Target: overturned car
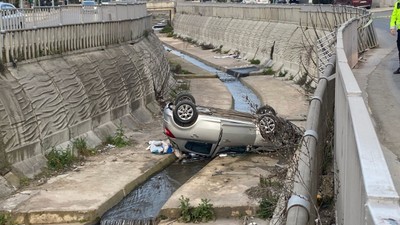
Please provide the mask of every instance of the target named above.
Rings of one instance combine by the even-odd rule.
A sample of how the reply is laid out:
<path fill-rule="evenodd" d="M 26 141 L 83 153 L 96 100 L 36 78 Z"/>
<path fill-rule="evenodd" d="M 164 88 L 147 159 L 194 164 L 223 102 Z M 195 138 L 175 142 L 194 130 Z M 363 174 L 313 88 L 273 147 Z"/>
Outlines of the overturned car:
<path fill-rule="evenodd" d="M 266 105 L 257 109 L 255 114 L 239 112 L 234 110 L 227 110 L 196 105 L 194 97 L 189 93 L 179 93 L 173 102 L 167 103 L 163 111 L 163 120 L 164 132 L 175 149 L 178 149 L 184 153 L 192 153 L 208 157 L 213 157 L 218 154 L 233 148 L 242 148 L 248 151 L 271 151 L 283 148 L 292 148 L 298 144 L 303 132 L 295 125 L 289 121 L 277 116 L 275 110 L 270 106 Z"/>

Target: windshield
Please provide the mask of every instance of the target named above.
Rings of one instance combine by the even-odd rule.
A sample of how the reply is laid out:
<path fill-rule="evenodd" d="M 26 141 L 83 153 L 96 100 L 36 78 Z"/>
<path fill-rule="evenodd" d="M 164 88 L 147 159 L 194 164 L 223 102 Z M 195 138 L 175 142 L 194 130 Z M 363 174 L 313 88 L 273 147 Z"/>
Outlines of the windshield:
<path fill-rule="evenodd" d="M 97 4 L 93 1 L 84 1 L 83 0 L 82 5 L 87 6 L 95 5 Z"/>

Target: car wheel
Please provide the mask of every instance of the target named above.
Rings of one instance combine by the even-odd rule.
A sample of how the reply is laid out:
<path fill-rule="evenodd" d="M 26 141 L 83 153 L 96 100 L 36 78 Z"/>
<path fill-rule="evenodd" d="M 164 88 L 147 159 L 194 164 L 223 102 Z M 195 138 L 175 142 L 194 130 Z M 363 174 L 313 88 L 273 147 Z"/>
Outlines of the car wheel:
<path fill-rule="evenodd" d="M 189 93 L 187 92 L 182 92 L 180 93 L 176 96 L 174 104 L 176 105 L 181 101 L 186 100 L 190 101 L 194 104 L 196 104 L 195 98 Z"/>
<path fill-rule="evenodd" d="M 268 105 L 265 105 L 257 109 L 256 114 L 262 115 L 265 114 L 271 114 L 275 116 L 276 116 L 276 112 L 272 107 Z"/>
<path fill-rule="evenodd" d="M 173 113 L 174 122 L 181 126 L 189 126 L 195 123 L 197 119 L 198 115 L 195 104 L 192 102 L 188 100 L 182 100 L 176 104 Z"/>
<path fill-rule="evenodd" d="M 277 120 L 275 116 L 270 114 L 266 114 L 261 116 L 258 122 L 259 129 L 261 134 L 264 139 L 269 139 L 274 133 L 277 128 Z"/>

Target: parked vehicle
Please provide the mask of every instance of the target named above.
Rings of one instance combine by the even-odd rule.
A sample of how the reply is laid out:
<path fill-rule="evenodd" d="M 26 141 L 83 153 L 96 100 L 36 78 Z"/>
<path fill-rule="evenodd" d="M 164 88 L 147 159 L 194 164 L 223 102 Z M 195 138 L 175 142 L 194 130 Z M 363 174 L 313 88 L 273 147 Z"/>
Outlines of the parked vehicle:
<path fill-rule="evenodd" d="M 96 2 L 94 1 L 88 0 L 84 0 L 86 1 L 82 1 L 81 6 L 82 4 L 82 9 L 83 13 L 97 13 L 97 10 L 98 6 Z"/>
<path fill-rule="evenodd" d="M 269 151 L 283 148 L 292 147 L 297 144 L 302 135 L 302 131 L 295 125 L 289 121 L 277 116 L 275 110 L 270 106 L 266 105 L 258 109 L 255 114 L 239 112 L 234 110 L 225 110 L 216 108 L 200 106 L 196 105 L 194 97 L 188 93 L 182 93 L 177 96 L 174 102 L 170 102 L 164 107 L 163 116 L 163 120 L 164 132 L 170 141 L 173 147 L 185 153 L 193 153 L 204 156 L 213 157 L 222 152 L 233 148 L 242 147 L 248 150 L 265 151 Z"/>
<path fill-rule="evenodd" d="M 21 29 L 25 28 L 25 18 L 24 13 L 17 9 L 13 4 L 2 2 L 0 2 L 0 12 L 1 16 L 0 27 L 1 30 L 12 30 Z"/>
<path fill-rule="evenodd" d="M 343 5 L 350 5 L 356 7 L 361 7 L 365 8 L 370 9 L 372 4 L 372 0 L 334 0 L 335 5 L 336 4 Z"/>

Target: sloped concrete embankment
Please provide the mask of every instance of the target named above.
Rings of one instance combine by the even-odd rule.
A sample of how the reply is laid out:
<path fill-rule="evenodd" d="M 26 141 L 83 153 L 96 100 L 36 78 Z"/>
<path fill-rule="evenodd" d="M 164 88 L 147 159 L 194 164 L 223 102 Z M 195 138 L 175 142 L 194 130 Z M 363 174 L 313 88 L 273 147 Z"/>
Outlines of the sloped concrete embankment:
<path fill-rule="evenodd" d="M 304 67 L 311 74 L 315 74 L 315 67 L 310 59 L 316 58 L 313 51 L 314 45 L 317 35 L 324 36 L 322 31 L 318 30 L 303 28 L 297 24 L 273 22 L 258 20 L 251 20 L 231 18 L 215 17 L 187 14 L 177 14 L 174 21 L 174 32 L 179 36 L 183 38 L 190 38 L 198 43 L 211 44 L 217 48 L 222 46 L 221 53 L 239 51 L 241 56 L 247 60 L 256 59 L 260 60 L 262 64 L 270 66 L 276 71 L 287 70 L 292 77 L 305 72 Z"/>
<path fill-rule="evenodd" d="M 94 146 L 99 144 L 107 136 L 113 134 L 118 126 L 133 127 L 138 123 L 151 121 L 153 113 L 159 111 L 155 96 L 163 92 L 169 78 L 169 64 L 165 57 L 163 48 L 156 36 L 150 34 L 134 43 L 100 49 L 27 62 L 18 64 L 16 68 L 8 68 L 3 71 L 0 77 L 0 158 L 2 175 L 6 174 L 11 167 L 31 178 L 46 164 L 44 154 L 54 146 L 67 146 L 70 140 L 77 137 L 85 137 L 89 145 Z"/>

